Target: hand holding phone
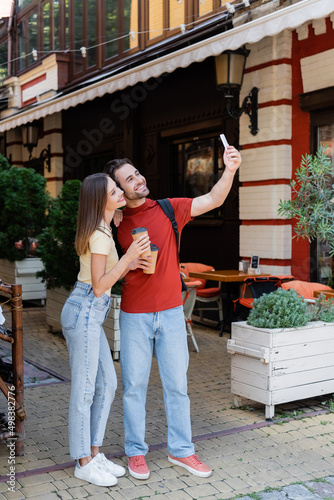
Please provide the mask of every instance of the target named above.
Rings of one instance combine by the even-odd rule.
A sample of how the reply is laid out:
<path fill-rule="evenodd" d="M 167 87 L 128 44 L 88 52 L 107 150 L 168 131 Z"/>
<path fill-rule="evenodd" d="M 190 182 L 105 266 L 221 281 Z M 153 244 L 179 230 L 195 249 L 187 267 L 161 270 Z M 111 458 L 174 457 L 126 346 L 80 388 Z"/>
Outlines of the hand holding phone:
<path fill-rule="evenodd" d="M 226 138 L 224 134 L 220 134 L 220 138 L 225 148 L 226 149 L 229 145 Z"/>

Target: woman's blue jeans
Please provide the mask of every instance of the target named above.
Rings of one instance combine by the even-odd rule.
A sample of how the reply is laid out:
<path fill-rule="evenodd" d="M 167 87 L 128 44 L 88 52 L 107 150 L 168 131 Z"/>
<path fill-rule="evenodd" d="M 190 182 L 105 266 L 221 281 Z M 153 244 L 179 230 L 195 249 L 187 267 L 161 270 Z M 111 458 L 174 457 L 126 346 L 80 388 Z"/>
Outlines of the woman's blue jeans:
<path fill-rule="evenodd" d="M 78 459 L 91 455 L 91 446 L 102 446 L 107 421 L 117 385 L 117 379 L 107 339 L 102 327 L 110 308 L 111 298 L 105 294 L 98 298 L 94 294 L 91 285 L 81 282 L 77 282 L 73 291 L 68 298 L 61 313 L 61 320 L 63 333 L 67 343 L 71 373 L 71 391 L 69 413 L 69 438 L 70 454 L 73 459 Z"/>
<path fill-rule="evenodd" d="M 147 389 L 151 368 L 153 351 L 158 362 L 160 377 L 162 382 L 164 399 L 168 428 L 168 447 L 170 454 L 176 457 L 185 457 L 194 454 L 194 447 L 191 441 L 190 403 L 187 393 L 187 374 L 189 355 L 183 310 L 183 306 L 155 313 L 144 313 L 136 314 L 120 312 L 121 343 L 120 358 L 124 391 L 123 400 L 125 436 L 125 451 L 128 456 L 146 455 L 148 447 L 145 441 L 145 410 Z"/>

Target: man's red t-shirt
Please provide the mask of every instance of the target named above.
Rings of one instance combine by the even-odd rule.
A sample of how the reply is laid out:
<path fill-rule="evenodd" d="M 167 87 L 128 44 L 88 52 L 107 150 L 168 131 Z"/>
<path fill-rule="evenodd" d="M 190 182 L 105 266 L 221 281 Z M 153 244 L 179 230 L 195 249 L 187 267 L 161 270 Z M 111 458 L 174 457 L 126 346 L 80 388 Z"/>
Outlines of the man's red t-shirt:
<path fill-rule="evenodd" d="M 157 201 L 146 199 L 144 204 L 136 208 L 125 208 L 123 212 L 123 220 L 118 229 L 117 237 L 124 253 L 132 242 L 131 230 L 137 227 L 146 227 L 152 244 L 157 245 L 159 249 L 155 273 L 151 275 L 144 274 L 141 269 L 129 272 L 126 276 L 123 284 L 121 304 L 122 311 L 129 313 L 142 313 L 162 311 L 182 305 L 180 274 L 175 234 L 170 220 L 164 213 Z M 169 200 L 173 206 L 180 236 L 183 228 L 191 219 L 191 210 L 192 198 L 173 198 Z"/>

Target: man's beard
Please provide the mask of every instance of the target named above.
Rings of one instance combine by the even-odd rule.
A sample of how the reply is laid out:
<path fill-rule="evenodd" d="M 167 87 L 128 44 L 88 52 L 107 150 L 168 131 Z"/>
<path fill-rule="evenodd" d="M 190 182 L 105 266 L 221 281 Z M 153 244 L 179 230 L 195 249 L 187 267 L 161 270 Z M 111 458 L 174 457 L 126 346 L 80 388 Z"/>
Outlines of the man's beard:
<path fill-rule="evenodd" d="M 133 192 L 129 193 L 124 190 L 124 195 L 126 199 L 131 200 L 135 200 L 144 198 L 149 195 L 149 191 L 146 185 L 146 190 L 143 192 Z"/>

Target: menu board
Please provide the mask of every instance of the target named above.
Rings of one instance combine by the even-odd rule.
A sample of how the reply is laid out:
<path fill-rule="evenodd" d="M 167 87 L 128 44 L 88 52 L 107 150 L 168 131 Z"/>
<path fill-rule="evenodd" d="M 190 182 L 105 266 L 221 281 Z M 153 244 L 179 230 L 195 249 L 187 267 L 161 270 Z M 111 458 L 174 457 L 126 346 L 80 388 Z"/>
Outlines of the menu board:
<path fill-rule="evenodd" d="M 259 266 L 259 256 L 253 255 L 251 257 L 251 268 L 257 269 Z"/>

